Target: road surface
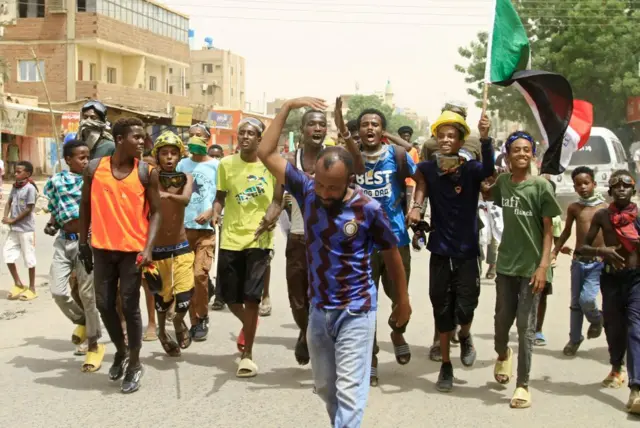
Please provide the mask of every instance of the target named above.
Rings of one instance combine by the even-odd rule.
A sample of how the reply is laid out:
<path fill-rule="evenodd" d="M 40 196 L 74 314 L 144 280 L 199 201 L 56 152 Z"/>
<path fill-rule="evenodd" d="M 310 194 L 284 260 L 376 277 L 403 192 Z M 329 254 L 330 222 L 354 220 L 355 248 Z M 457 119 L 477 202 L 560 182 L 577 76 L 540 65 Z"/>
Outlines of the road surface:
<path fill-rule="evenodd" d="M 119 392 L 119 383 L 109 383 L 106 373 L 115 351 L 111 343 L 102 369 L 96 374 L 81 374 L 82 357 L 74 357 L 70 338 L 73 327 L 54 304 L 47 285 L 53 238 L 38 232 L 37 242 L 39 298 L 29 303 L 4 300 L 11 283 L 6 266 L 1 266 L 2 292 L 0 296 L 0 389 L 0 424 L 20 427 L 144 427 L 161 426 L 184 427 L 329 427 L 324 405 L 312 391 L 310 367 L 298 367 L 292 354 L 297 332 L 289 312 L 284 273 L 284 239 L 278 229 L 272 275 L 273 316 L 261 319 L 254 356 L 260 368 L 259 377 L 243 381 L 235 377 L 237 355 L 234 341 L 240 325 L 228 311 L 211 313 L 211 330 L 207 342 L 195 343 L 178 360 L 165 356 L 158 342 L 144 343 L 141 356 L 146 369 L 141 391 L 127 397 Z M 427 355 L 433 332 L 433 323 L 428 294 L 428 253 L 414 253 L 410 286 L 414 314 L 406 336 L 412 347 L 413 356 L 409 365 L 402 367 L 396 364 L 388 334 L 389 301 L 384 295 L 381 299 L 379 334 L 381 349 L 379 371 L 381 385 L 371 391 L 363 426 L 371 428 L 446 426 L 495 427 L 637 426 L 639 420 L 623 412 L 629 389 L 605 390 L 599 386 L 609 369 L 605 337 L 585 342 L 575 359 L 564 358 L 561 351 L 568 338 L 569 304 L 569 257 L 562 258 L 557 269 L 545 329 L 549 346 L 535 349 L 531 382 L 533 405 L 529 410 L 511 410 L 508 405 L 514 386 L 501 387 L 493 379 L 493 321 L 495 290 L 493 282 L 483 280 L 481 298 L 473 330 L 478 354 L 476 366 L 464 370 L 459 361 L 459 348 L 454 348 L 454 364 L 457 381 L 453 393 L 445 395 L 434 390 L 440 364 L 429 361 Z M 39 231 L 43 229 L 47 217 L 41 214 L 37 219 Z"/>

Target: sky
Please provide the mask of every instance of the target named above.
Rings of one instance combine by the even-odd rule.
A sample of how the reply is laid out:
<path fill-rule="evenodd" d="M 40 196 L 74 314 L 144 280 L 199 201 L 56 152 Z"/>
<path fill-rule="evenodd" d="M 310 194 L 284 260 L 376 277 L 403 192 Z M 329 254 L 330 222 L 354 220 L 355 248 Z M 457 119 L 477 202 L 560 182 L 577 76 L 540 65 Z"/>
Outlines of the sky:
<path fill-rule="evenodd" d="M 463 75 L 454 70 L 454 64 L 466 64 L 458 53 L 458 47 L 469 45 L 479 31 L 488 31 L 492 4 L 490 0 L 326 0 L 163 0 L 164 5 L 190 16 L 190 28 L 195 30 L 196 47 L 201 48 L 205 37 L 212 37 L 214 47 L 232 51 L 246 58 L 246 100 L 252 103 L 252 110 L 261 111 L 262 100 L 303 96 L 316 96 L 333 102 L 338 95 L 355 93 L 356 83 L 362 95 L 384 90 L 387 80 L 391 81 L 397 107 L 410 108 L 434 121 L 446 100 L 461 100 L 469 104 L 469 121 L 477 121 L 480 110 L 472 106 L 474 101 L 467 93 Z"/>

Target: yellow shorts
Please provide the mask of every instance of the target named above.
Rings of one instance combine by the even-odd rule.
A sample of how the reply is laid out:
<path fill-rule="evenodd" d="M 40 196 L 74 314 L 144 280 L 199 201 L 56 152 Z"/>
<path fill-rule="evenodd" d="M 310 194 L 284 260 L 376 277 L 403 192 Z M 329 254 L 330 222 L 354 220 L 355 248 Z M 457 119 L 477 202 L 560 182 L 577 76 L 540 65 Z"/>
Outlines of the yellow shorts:
<path fill-rule="evenodd" d="M 163 299 L 164 302 L 171 302 L 174 298 L 174 296 L 183 293 L 188 292 L 194 288 L 194 275 L 193 271 L 194 259 L 194 253 L 191 251 L 177 255 L 173 255 L 166 253 L 162 253 L 162 258 L 160 258 L 154 248 L 153 256 L 155 264 L 162 279 L 162 290 L 159 294 Z"/>

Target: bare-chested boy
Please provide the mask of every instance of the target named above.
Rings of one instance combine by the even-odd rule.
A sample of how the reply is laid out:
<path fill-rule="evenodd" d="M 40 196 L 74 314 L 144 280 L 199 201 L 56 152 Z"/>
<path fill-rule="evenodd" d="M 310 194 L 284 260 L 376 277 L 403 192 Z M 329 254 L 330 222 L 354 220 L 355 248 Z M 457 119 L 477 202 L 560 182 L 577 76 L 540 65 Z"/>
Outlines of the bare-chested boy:
<path fill-rule="evenodd" d="M 631 413 L 640 414 L 640 266 L 638 253 L 640 240 L 639 229 L 638 206 L 630 201 L 635 192 L 636 181 L 629 171 L 620 170 L 613 173 L 609 181 L 609 193 L 614 200 L 609 207 L 599 210 L 594 216 L 589 230 L 584 240 L 584 245 L 576 252 L 585 257 L 603 257 L 605 266 L 600 281 L 603 298 L 604 327 L 607 340 L 612 368 L 611 372 L 603 382 L 605 386 L 619 388 L 624 381 L 624 374 L 622 369 L 625 352 L 627 352 L 630 395 L 626 408 Z M 596 238 L 600 232 L 603 236 L 604 243 L 596 244 Z"/>
<path fill-rule="evenodd" d="M 598 307 L 597 299 L 600 289 L 600 276 L 604 265 L 601 257 L 594 257 L 575 254 L 571 266 L 570 338 L 564 349 L 563 354 L 574 357 L 584 339 L 582 332 L 583 320 L 585 316 L 590 324 L 587 334 L 588 339 L 598 338 L 601 334 L 603 327 L 602 313 Z M 571 254 L 571 250 L 564 246 L 569 238 L 575 221 L 576 227 L 576 238 L 575 249 L 580 248 L 583 244 L 595 213 L 607 206 L 601 194 L 595 192 L 596 184 L 594 171 L 586 166 L 582 166 L 575 169 L 572 173 L 574 188 L 580 199 L 568 207 L 565 227 L 552 252 L 552 259 L 556 258 L 559 253 Z M 600 233 L 594 239 L 594 246 L 603 246 L 603 241 Z"/>
<path fill-rule="evenodd" d="M 189 245 L 184 227 L 185 209 L 191 199 L 193 180 L 191 174 L 176 172 L 176 168 L 184 153 L 184 146 L 180 138 L 171 131 L 166 131 L 157 138 L 152 154 L 156 159 L 159 170 L 159 177 L 162 221 L 159 232 L 155 240 L 152 255 L 153 263 L 161 279 L 161 285 L 149 278 L 150 274 L 146 273 L 148 286 L 155 296 L 156 308 L 158 314 L 159 340 L 167 354 L 174 357 L 181 356 L 181 350 L 189 347 L 191 343 L 189 329 L 184 321 L 194 289 L 194 278 L 193 274 L 194 254 Z M 173 322 L 178 342 L 177 344 L 165 331 L 165 322 L 168 312 L 175 312 Z"/>

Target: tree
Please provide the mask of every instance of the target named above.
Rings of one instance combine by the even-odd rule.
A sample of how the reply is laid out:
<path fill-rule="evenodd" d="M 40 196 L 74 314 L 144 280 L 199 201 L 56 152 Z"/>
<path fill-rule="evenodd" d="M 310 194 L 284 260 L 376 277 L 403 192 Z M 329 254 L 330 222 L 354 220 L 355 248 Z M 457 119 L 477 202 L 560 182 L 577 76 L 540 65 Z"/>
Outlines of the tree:
<path fill-rule="evenodd" d="M 301 137 L 301 133 L 300 130 L 302 117 L 305 110 L 299 109 L 291 111 L 287 119 L 282 132 L 281 136 L 288 138 L 290 132 L 294 132 L 294 141 L 299 142 Z"/>
<path fill-rule="evenodd" d="M 638 74 L 638 62 L 640 58 L 635 37 L 635 27 L 640 21 L 640 12 L 636 10 L 639 3 L 626 0 L 577 0 L 570 2 L 563 0 L 550 0 L 540 1 L 514 0 L 518 13 L 528 32 L 532 49 L 532 68 L 557 72 L 566 77 L 572 85 L 574 98 L 587 100 L 594 105 L 594 121 L 596 125 L 614 129 L 624 122 L 627 97 L 640 95 L 640 78 Z M 470 85 L 468 91 L 481 105 L 487 41 L 487 33 L 479 33 L 477 39 L 468 46 L 459 49 L 460 56 L 469 61 L 466 66 L 457 65 L 456 70 L 466 75 L 465 81 Z M 532 122 L 532 117 L 521 96 L 511 88 L 503 89 L 490 86 L 488 107 L 492 110 L 497 109 L 501 119 Z"/>
<path fill-rule="evenodd" d="M 382 99 L 376 95 L 354 95 L 349 99 L 348 106 L 349 109 L 346 115 L 346 120 L 352 120 L 357 119 L 360 113 L 365 109 L 372 108 L 379 110 L 384 114 L 387 120 L 387 130 L 391 132 L 396 132 L 399 127 L 407 125 L 412 127 L 414 131 L 414 138 L 418 137 L 424 134 L 424 130 L 419 128 L 413 120 L 402 114 L 395 114 L 393 109 L 391 107 L 384 103 Z"/>

